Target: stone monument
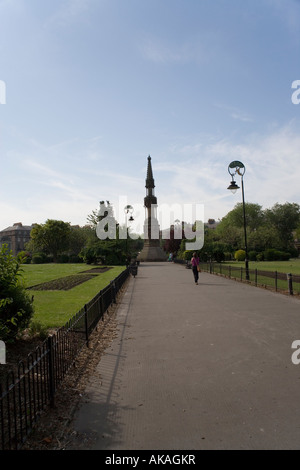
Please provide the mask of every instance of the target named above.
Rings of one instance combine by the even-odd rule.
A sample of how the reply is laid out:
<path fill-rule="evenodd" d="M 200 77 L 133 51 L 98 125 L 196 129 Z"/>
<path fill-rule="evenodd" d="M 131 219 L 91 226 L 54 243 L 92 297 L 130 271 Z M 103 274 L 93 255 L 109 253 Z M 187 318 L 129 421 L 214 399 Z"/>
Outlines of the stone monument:
<path fill-rule="evenodd" d="M 147 174 L 146 179 L 146 196 L 144 199 L 144 206 L 146 210 L 146 218 L 144 224 L 144 247 L 136 259 L 140 261 L 166 261 L 167 255 L 160 246 L 160 229 L 157 217 L 157 198 L 155 197 L 154 190 L 155 187 L 153 175 L 150 154 L 148 158 Z"/>

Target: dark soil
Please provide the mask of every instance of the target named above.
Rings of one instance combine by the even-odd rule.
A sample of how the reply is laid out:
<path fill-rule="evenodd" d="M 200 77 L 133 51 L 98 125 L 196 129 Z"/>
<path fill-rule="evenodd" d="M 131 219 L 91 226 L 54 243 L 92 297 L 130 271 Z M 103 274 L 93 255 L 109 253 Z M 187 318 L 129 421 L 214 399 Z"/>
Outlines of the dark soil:
<path fill-rule="evenodd" d="M 97 268 L 93 268 L 89 270 L 82 272 L 83 273 L 95 273 L 95 274 L 99 273 L 103 273 L 113 268 L 109 267 L 99 267 Z"/>
<path fill-rule="evenodd" d="M 93 278 L 97 274 L 75 274 L 77 275 L 72 275 L 57 279 L 29 287 L 28 290 L 37 290 L 35 291 L 44 290 L 62 290 L 66 291 L 71 289 Z"/>
<path fill-rule="evenodd" d="M 81 272 L 81 273 L 68 276 L 50 281 L 32 286 L 29 287 L 28 290 L 34 290 L 38 291 L 45 290 L 62 290 L 66 291 L 71 289 L 93 278 L 95 275 L 103 273 L 113 268 L 110 267 L 96 267 L 98 268 L 93 268 L 89 270 Z"/>

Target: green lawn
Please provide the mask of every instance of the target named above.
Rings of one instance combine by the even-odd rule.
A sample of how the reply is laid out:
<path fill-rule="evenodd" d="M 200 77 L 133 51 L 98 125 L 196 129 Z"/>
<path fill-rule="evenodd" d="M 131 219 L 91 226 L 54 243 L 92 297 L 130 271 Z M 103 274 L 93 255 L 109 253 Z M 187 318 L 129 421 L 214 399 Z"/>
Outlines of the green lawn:
<path fill-rule="evenodd" d="M 36 264 L 22 265 L 21 270 L 27 287 L 32 286 L 55 279 L 88 270 L 92 268 L 93 266 L 82 263 L 76 264 L 59 264 L 51 263 L 49 264 Z"/>
<path fill-rule="evenodd" d="M 293 259 L 286 261 L 262 261 L 258 262 L 254 261 L 249 261 L 249 269 L 267 270 L 280 272 L 285 273 L 289 273 L 296 274 L 300 275 L 300 258 Z M 227 265 L 243 267 L 246 266 L 244 262 L 229 261 L 231 262 L 226 262 L 223 264 Z"/>
<path fill-rule="evenodd" d="M 28 290 L 29 294 L 34 296 L 34 303 L 35 311 L 33 321 L 40 323 L 43 327 L 50 328 L 55 328 L 63 326 L 74 315 L 90 300 L 102 289 L 108 285 L 110 281 L 117 277 L 125 268 L 124 266 L 116 266 L 104 273 L 101 273 L 89 280 L 67 291 L 46 291 Z M 94 266 L 83 264 L 41 264 L 35 265 L 22 265 L 22 275 L 26 287 L 34 286 L 41 283 L 60 278 L 92 269 Z"/>
<path fill-rule="evenodd" d="M 275 289 L 276 287 L 275 277 L 269 277 L 265 275 L 261 275 L 259 271 L 269 271 L 273 273 L 290 273 L 300 276 L 300 259 L 292 259 L 288 261 L 263 261 L 259 262 L 249 261 L 249 268 L 250 280 L 253 284 L 256 280 L 258 285 L 268 286 Z M 220 272 L 224 275 L 234 278 L 241 279 L 241 266 L 243 269 L 243 278 L 245 281 L 245 262 L 230 261 L 219 264 L 218 262 L 214 267 L 214 273 Z M 288 291 L 289 289 L 287 278 L 285 275 L 283 279 L 277 279 L 277 289 L 279 290 Z M 293 283 L 293 292 L 296 294 L 300 294 L 300 282 L 294 278 Z M 207 265 L 205 262 L 202 268 L 206 269 Z M 229 269 L 230 266 L 239 269 Z M 257 278 L 255 274 L 255 269 L 257 269 Z"/>

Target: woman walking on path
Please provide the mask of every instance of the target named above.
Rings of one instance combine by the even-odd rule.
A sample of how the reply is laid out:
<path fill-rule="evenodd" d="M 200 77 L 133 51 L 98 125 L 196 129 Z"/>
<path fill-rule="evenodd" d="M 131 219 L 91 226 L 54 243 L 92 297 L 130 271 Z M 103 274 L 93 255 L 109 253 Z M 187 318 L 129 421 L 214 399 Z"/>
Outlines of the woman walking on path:
<path fill-rule="evenodd" d="M 198 257 L 196 252 L 194 252 L 191 260 L 193 273 L 196 286 L 197 284 L 198 286 L 199 271 L 198 273 L 199 265 L 199 261 L 200 263 L 199 257 Z"/>

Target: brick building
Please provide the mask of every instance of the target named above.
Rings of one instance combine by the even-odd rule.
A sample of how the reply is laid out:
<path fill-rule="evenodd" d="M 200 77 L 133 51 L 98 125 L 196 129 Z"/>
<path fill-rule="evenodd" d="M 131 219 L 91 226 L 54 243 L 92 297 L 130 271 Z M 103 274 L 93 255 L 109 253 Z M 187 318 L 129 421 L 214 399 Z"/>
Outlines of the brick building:
<path fill-rule="evenodd" d="M 25 250 L 25 245 L 30 239 L 30 233 L 34 225 L 28 226 L 23 226 L 21 222 L 18 222 L 7 228 L 1 231 L 0 232 L 0 247 L 4 244 L 8 245 L 9 251 L 10 249 L 15 257 L 20 251 Z"/>

